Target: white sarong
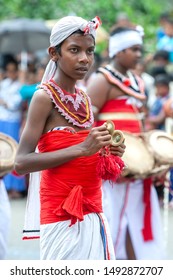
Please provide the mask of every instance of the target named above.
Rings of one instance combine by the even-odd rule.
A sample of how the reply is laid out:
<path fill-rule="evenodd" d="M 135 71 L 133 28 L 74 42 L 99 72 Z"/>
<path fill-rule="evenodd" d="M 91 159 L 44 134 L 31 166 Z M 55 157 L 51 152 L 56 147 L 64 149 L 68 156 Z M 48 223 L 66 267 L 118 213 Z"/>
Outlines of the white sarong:
<path fill-rule="evenodd" d="M 7 247 L 9 235 L 11 218 L 11 209 L 10 204 L 3 180 L 4 179 L 0 179 L 0 260 L 1 260 L 5 259 L 7 251 Z"/>
<path fill-rule="evenodd" d="M 40 237 L 41 259 L 44 260 L 104 260 L 108 259 L 115 260 L 113 245 L 107 222 L 103 214 L 98 214 L 93 213 L 84 216 L 84 221 L 80 222 L 77 221 L 74 225 L 70 226 L 70 221 L 64 221 L 43 225 L 40 226 Z"/>
<path fill-rule="evenodd" d="M 141 180 L 137 180 L 128 185 L 123 183 L 121 184 L 114 184 L 112 188 L 112 186 L 108 181 L 104 182 L 103 187 L 103 210 L 108 221 L 114 245 L 116 259 L 127 259 L 125 244 L 125 240 L 127 228 L 128 227 L 135 254 L 138 260 L 157 259 L 165 259 L 165 253 L 163 233 L 163 227 L 161 223 L 161 216 L 159 204 L 157 196 L 156 191 L 153 186 L 151 189 L 151 195 L 150 199 L 151 203 L 151 223 L 153 234 L 153 241 L 144 241 L 143 238 L 142 231 L 144 224 L 144 214 L 143 191 L 143 184 Z"/>
<path fill-rule="evenodd" d="M 26 206 L 24 227 L 23 234 L 23 239 L 29 239 L 40 238 L 40 258 L 46 260 L 63 260 L 67 259 L 72 260 L 93 260 L 115 259 L 113 244 L 108 223 L 103 213 L 99 214 L 92 213 L 84 216 L 84 221 L 75 223 L 75 224 L 69 227 L 71 221 L 63 221 L 55 223 L 40 225 L 40 204 L 39 195 L 40 175 L 39 171 L 34 173 L 30 174 L 30 181 L 27 200 Z"/>

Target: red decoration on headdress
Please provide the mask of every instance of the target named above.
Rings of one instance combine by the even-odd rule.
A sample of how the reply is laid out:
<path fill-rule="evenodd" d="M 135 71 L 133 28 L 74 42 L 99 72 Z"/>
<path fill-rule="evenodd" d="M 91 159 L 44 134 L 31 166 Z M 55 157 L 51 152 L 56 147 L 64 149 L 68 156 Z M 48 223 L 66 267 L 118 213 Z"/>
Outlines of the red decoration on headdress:
<path fill-rule="evenodd" d="M 122 171 L 125 166 L 125 165 L 122 159 L 118 156 L 111 154 L 108 147 L 105 147 L 101 149 L 99 154 L 100 156 L 100 158 L 97 166 L 97 170 L 98 176 L 104 180 L 108 180 L 113 182 L 117 182 L 116 181 L 121 174 Z"/>
<path fill-rule="evenodd" d="M 95 18 L 88 22 L 86 26 L 83 31 L 84 31 L 85 36 L 87 34 L 91 34 L 92 31 L 97 29 L 102 23 L 100 18 L 97 16 Z"/>

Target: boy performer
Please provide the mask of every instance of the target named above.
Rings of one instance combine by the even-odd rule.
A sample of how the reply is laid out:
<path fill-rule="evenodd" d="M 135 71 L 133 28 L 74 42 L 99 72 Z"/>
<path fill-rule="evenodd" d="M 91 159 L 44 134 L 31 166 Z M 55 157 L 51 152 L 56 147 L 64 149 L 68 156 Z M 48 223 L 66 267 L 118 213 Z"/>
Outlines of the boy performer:
<path fill-rule="evenodd" d="M 53 260 L 102 259 L 115 259 L 111 237 L 108 229 L 106 220 L 102 212 L 101 185 L 101 180 L 97 175 L 97 165 L 99 158 L 99 150 L 103 147 L 111 144 L 111 137 L 105 125 L 95 128 L 91 128 L 93 123 L 93 115 L 89 97 L 75 85 L 78 80 L 83 79 L 93 62 L 94 55 L 96 30 L 101 20 L 97 17 L 89 22 L 79 17 L 69 16 L 61 19 L 56 23 L 51 32 L 49 52 L 51 58 L 45 71 L 39 90 L 35 92 L 30 105 L 26 125 L 21 138 L 15 164 L 16 171 L 21 174 L 41 171 L 40 194 L 40 236 L 41 259 Z M 125 148 L 124 144 L 116 148 L 111 145 L 110 149 L 113 155 L 122 156 Z M 30 232 L 25 227 L 24 238 L 30 238 Z M 35 152 L 37 147 L 39 152 Z"/>

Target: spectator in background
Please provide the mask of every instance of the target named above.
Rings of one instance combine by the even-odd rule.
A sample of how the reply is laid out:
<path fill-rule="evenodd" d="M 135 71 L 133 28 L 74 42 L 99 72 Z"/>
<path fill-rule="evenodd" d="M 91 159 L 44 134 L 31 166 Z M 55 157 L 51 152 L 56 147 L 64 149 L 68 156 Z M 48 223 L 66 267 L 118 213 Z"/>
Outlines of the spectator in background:
<path fill-rule="evenodd" d="M 160 39 L 157 44 L 157 50 L 165 50 L 169 52 L 169 60 L 172 64 L 173 62 L 173 18 L 168 17 L 164 25 L 164 29 L 165 35 L 162 37 Z"/>
<path fill-rule="evenodd" d="M 21 133 L 22 131 L 26 121 L 27 113 L 30 102 L 34 93 L 37 89 L 37 87 L 41 81 L 43 75 L 45 70 L 45 65 L 41 63 L 37 63 L 35 67 L 36 68 L 35 71 L 29 71 L 27 70 L 22 72 L 22 85 L 20 89 L 20 93 L 22 98 L 22 104 L 23 112 L 21 128 Z"/>
<path fill-rule="evenodd" d="M 11 210 L 9 200 L 4 183 L 2 176 L 0 179 L 0 260 L 4 260 L 6 257 L 8 242 L 10 226 L 11 218 Z"/>
<path fill-rule="evenodd" d="M 25 75 L 25 79 L 23 81 L 22 85 L 20 89 L 20 93 L 22 97 L 22 100 L 27 101 L 28 104 L 28 106 L 34 93 L 37 89 L 37 87 L 39 84 L 42 78 L 43 74 L 45 70 L 45 65 L 41 64 L 36 64 L 36 67 L 35 71 L 26 71 Z"/>
<path fill-rule="evenodd" d="M 155 91 L 153 90 L 154 86 L 154 77 L 153 77 L 148 73 L 147 73 L 146 69 L 146 65 L 144 60 L 142 59 L 137 62 L 137 63 L 134 70 L 132 70 L 135 74 L 142 78 L 143 82 L 144 80 L 145 88 L 145 93 L 147 97 L 146 104 L 147 107 L 149 108 L 154 101 L 155 99 L 155 95 L 151 94 Z"/>
<path fill-rule="evenodd" d="M 167 67 L 167 66 L 169 63 L 169 52 L 165 50 L 159 50 L 157 51 L 156 51 L 153 57 L 153 62 L 154 66 L 160 66 Z"/>
<path fill-rule="evenodd" d="M 156 95 L 156 99 L 151 108 L 150 109 L 149 115 L 146 119 L 146 128 L 147 130 L 158 129 L 165 130 L 165 125 L 166 115 L 164 111 L 164 104 L 170 97 L 170 90 L 169 86 L 170 80 L 168 75 L 160 74 L 161 75 L 157 75 L 155 79 Z"/>
<path fill-rule="evenodd" d="M 167 21 L 168 16 L 168 12 L 165 12 L 161 13 L 161 14 L 159 18 L 159 28 L 157 29 L 156 36 L 157 41 L 159 41 L 164 35 L 165 37 L 165 29 L 164 31 L 165 24 Z"/>
<path fill-rule="evenodd" d="M 164 72 L 165 74 L 168 73 L 169 73 L 171 79 L 173 79 L 173 65 L 169 60 L 169 52 L 165 50 L 160 50 L 156 51 L 149 62 L 149 70 L 148 68 L 149 73 L 153 76 L 155 76 Z M 159 70 L 159 74 L 158 72 Z"/>
<path fill-rule="evenodd" d="M 19 133 L 21 124 L 22 112 L 21 107 L 22 99 L 19 92 L 21 85 L 18 78 L 18 62 L 14 59 L 7 63 L 5 67 L 5 77 L 0 83 L 0 132 L 6 133 L 6 134 L 12 136 L 18 143 L 19 139 Z M 24 175 L 18 177 L 12 174 L 7 174 L 4 178 L 5 187 L 9 193 L 10 197 L 15 198 L 21 197 L 25 193 L 26 189 L 26 184 Z"/>

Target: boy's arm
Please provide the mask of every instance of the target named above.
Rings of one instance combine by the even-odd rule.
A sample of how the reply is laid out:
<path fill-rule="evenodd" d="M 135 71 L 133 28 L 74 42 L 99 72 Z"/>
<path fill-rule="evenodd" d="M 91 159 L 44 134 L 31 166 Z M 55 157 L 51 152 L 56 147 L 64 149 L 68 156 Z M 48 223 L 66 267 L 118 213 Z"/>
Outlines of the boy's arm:
<path fill-rule="evenodd" d="M 107 100 L 110 88 L 110 85 L 102 74 L 98 73 L 94 74 L 96 75 L 91 76 L 91 77 L 88 82 L 87 87 L 87 93 L 91 99 L 91 103 L 93 107 L 93 111 L 95 119 L 97 119 L 97 116 L 100 110 L 103 106 Z"/>

